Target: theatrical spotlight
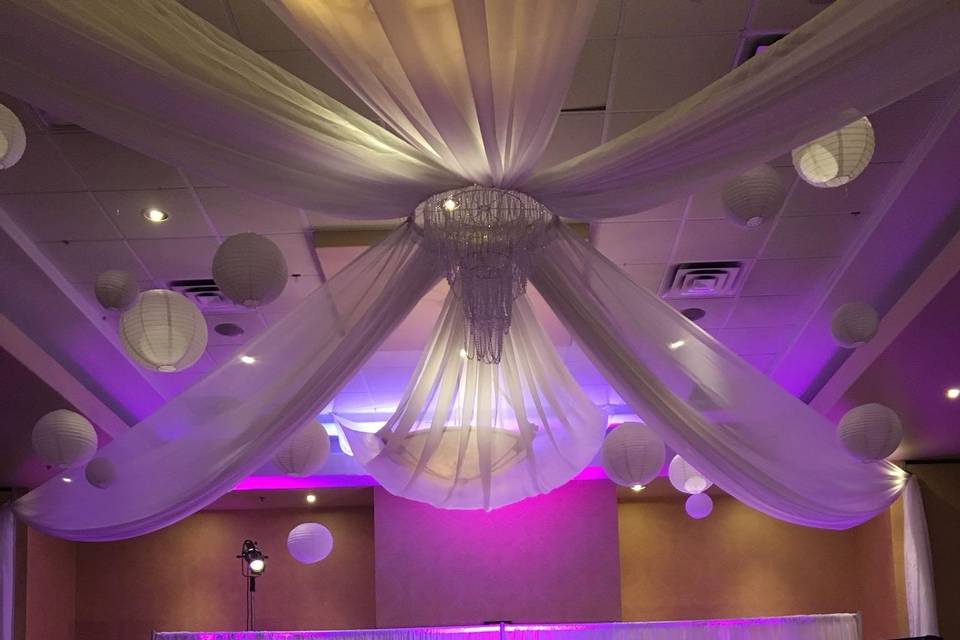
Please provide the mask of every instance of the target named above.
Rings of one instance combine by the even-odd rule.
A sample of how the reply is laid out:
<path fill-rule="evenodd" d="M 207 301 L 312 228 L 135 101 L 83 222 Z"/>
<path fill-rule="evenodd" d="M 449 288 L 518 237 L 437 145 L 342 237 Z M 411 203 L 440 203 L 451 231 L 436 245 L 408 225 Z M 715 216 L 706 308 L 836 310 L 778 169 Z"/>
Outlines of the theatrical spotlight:
<path fill-rule="evenodd" d="M 256 578 L 264 574 L 265 568 L 265 562 L 268 558 L 259 548 L 255 541 L 248 539 L 242 543 L 241 554 L 237 556 L 241 561 L 241 568 L 242 574 L 247 580 L 248 584 L 246 604 L 247 622 L 247 631 L 255 631 L 255 602 Z"/>

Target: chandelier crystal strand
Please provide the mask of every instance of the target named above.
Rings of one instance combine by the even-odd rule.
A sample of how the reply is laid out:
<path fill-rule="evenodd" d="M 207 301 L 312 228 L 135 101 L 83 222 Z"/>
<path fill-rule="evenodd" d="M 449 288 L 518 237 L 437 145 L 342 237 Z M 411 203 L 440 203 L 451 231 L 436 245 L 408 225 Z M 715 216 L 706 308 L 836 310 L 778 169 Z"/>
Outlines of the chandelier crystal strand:
<path fill-rule="evenodd" d="M 533 253 L 543 244 L 546 231 L 553 217 L 549 210 L 531 197 L 519 192 L 475 185 L 469 187 L 435 194 L 419 205 L 416 214 L 423 227 L 425 239 L 434 252 L 454 293 L 462 302 L 467 330 L 465 349 L 468 357 L 491 364 L 500 363 L 503 339 L 510 327 L 514 300 L 525 292 Z"/>

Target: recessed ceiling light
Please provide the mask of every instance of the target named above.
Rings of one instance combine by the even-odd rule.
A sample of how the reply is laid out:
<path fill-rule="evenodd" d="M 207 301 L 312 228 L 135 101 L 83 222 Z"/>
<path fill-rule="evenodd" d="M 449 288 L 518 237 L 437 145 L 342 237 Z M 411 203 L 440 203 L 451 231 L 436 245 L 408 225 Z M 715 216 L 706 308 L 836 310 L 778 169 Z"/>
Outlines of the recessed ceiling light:
<path fill-rule="evenodd" d="M 68 477 L 63 477 L 62 480 L 65 483 L 70 483 L 72 482 L 72 478 Z"/>
<path fill-rule="evenodd" d="M 247 364 L 252 364 L 256 362 L 256 358 L 253 357 L 248 355 L 243 355 L 239 358 L 242 363 Z"/>
<path fill-rule="evenodd" d="M 950 388 L 946 390 L 946 398 L 953 400 L 960 398 L 960 388 Z"/>
<path fill-rule="evenodd" d="M 630 488 L 633 492 L 637 493 L 641 492 L 646 488 L 645 485 L 639 484 L 635 484 L 630 487 Z"/>
<path fill-rule="evenodd" d="M 162 210 L 155 208 L 148 208 L 143 210 L 143 216 L 149 221 L 155 223 L 161 223 L 166 221 L 169 219 L 169 215 Z"/>
<path fill-rule="evenodd" d="M 310 493 L 306 495 L 306 501 L 307 503 L 312 504 L 316 502 L 317 498 L 315 494 Z"/>
<path fill-rule="evenodd" d="M 676 350 L 683 346 L 686 342 L 683 340 L 678 340 L 674 342 L 672 342 L 667 345 L 670 350 Z"/>

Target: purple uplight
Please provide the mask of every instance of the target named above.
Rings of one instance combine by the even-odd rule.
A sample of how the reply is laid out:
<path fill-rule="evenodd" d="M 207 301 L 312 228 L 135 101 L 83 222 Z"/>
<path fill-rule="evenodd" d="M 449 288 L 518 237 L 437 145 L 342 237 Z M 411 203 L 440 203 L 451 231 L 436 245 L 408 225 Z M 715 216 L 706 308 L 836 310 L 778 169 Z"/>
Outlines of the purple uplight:
<path fill-rule="evenodd" d="M 235 486 L 233 491 L 272 490 L 297 489 L 311 489 L 377 486 L 376 482 L 372 477 L 365 475 L 330 475 L 326 476 L 294 477 L 288 476 L 249 476 Z"/>

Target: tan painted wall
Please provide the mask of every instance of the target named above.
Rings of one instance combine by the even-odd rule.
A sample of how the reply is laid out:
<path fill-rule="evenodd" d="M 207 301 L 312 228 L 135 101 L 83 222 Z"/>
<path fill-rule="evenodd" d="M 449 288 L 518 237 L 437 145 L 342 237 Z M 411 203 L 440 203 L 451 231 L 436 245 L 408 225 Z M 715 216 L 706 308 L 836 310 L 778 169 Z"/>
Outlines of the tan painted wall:
<path fill-rule="evenodd" d="M 245 580 L 241 577 L 239 560 L 235 558 L 245 537 L 257 540 L 269 557 L 266 574 L 257 580 L 258 628 L 278 630 L 364 628 L 375 626 L 373 520 L 370 507 L 324 511 L 246 510 L 203 512 L 156 533 L 125 541 L 77 545 L 77 640 L 126 640 L 149 637 L 152 630 L 243 630 L 245 621 Z M 335 542 L 333 553 L 320 564 L 306 566 L 293 561 L 286 550 L 286 536 L 291 528 L 304 521 L 317 521 L 331 529 Z"/>
<path fill-rule="evenodd" d="M 708 518 L 698 521 L 686 517 L 681 500 L 622 503 L 619 507 L 623 620 L 631 621 L 764 616 L 862 611 L 864 618 L 864 638 L 897 638 L 901 632 L 898 616 L 890 514 L 884 514 L 851 531 L 824 531 L 787 524 L 763 515 L 728 497 L 716 498 L 714 511 Z"/>
<path fill-rule="evenodd" d="M 26 640 L 75 640 L 76 591 L 76 561 L 77 545 L 27 529 L 21 529 L 27 534 L 26 551 L 26 577 L 25 634 Z"/>

